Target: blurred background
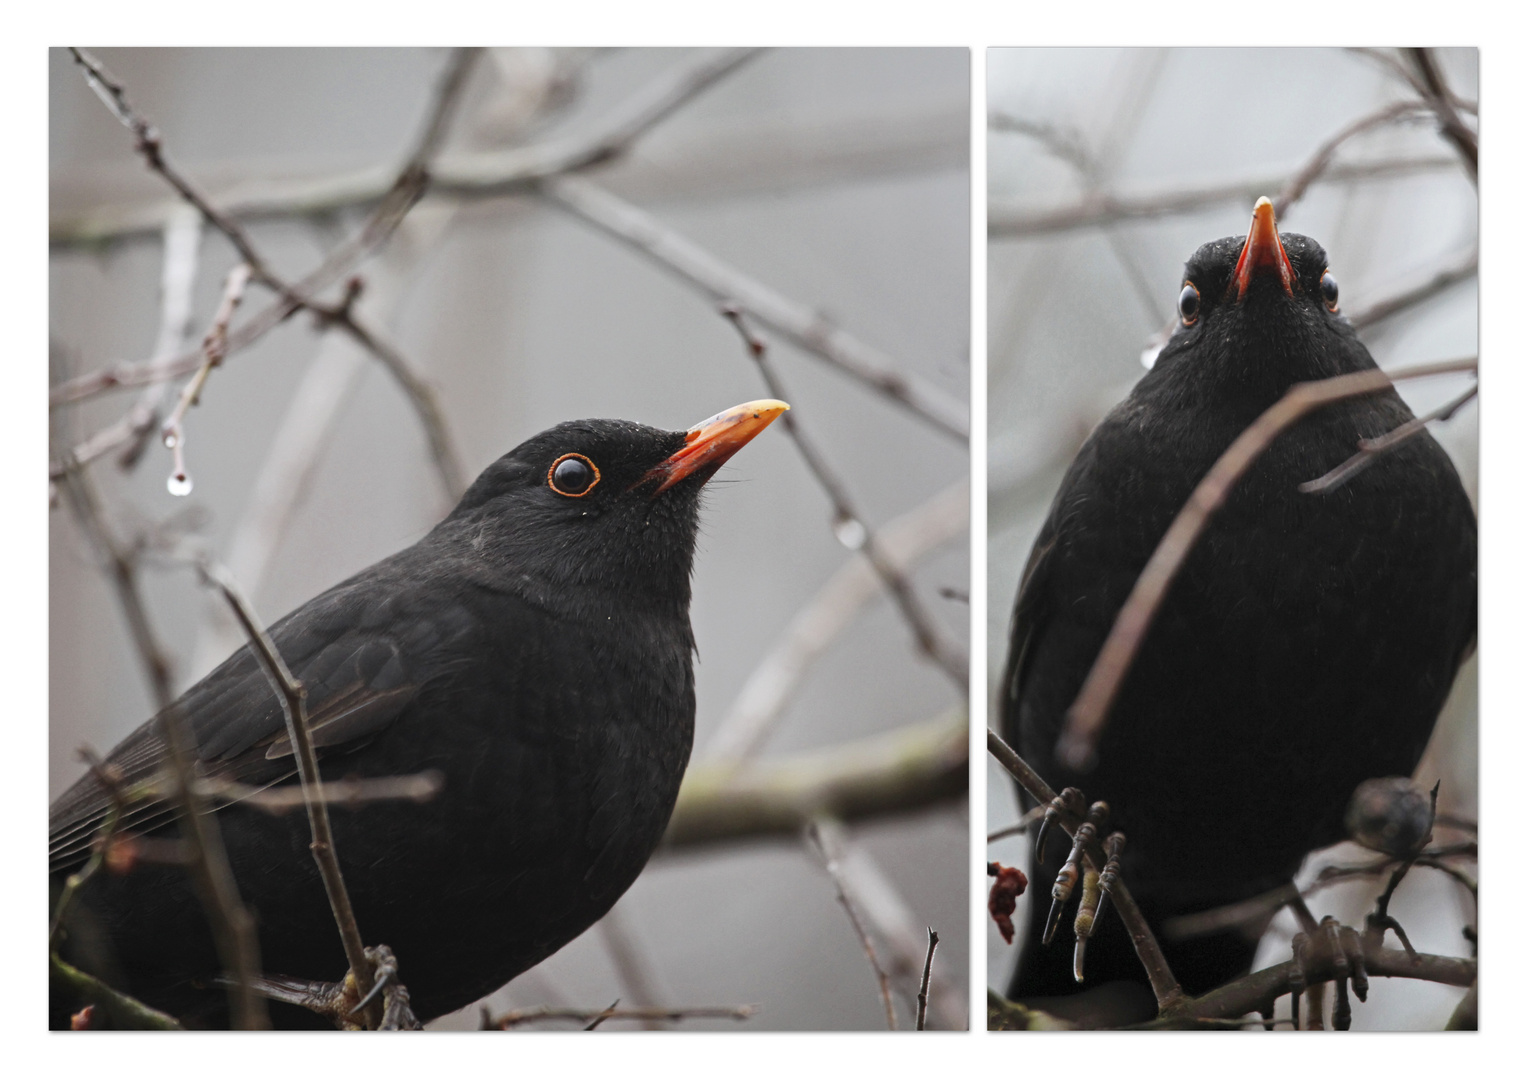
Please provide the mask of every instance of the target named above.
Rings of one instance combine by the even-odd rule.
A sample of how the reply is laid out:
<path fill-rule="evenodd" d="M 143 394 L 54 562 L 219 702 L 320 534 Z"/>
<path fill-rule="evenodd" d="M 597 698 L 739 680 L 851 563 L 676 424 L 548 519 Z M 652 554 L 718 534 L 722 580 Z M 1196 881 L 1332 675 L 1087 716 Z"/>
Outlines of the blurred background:
<path fill-rule="evenodd" d="M 745 450 L 710 485 L 695 579 L 698 718 L 693 772 L 709 769 L 711 803 L 684 803 L 692 831 L 657 856 L 608 920 L 485 1002 L 494 1013 L 537 1006 L 759 1005 L 748 1029 L 884 1028 L 878 981 L 836 893 L 842 882 L 890 976 L 899 1024 L 910 1023 L 929 925 L 940 933 L 929 1026 L 966 1026 L 969 931 L 966 701 L 958 672 L 968 645 L 969 54 L 963 49 L 725 51 L 496 49 L 468 57 L 444 49 L 111 50 L 99 54 L 134 108 L 158 127 L 165 157 L 239 223 L 275 275 L 296 283 L 334 252 L 359 254 L 321 283 L 320 299 L 337 302 L 351 273 L 362 281 L 353 314 L 378 347 L 300 312 L 230 353 L 183 424 L 189 496 L 170 495 L 171 456 L 156 435 L 190 370 L 162 364 L 199 346 L 237 257 L 229 240 L 172 196 L 65 49 L 50 53 L 51 431 L 55 480 L 71 454 L 87 476 L 117 541 L 136 554 L 149 615 L 184 689 L 241 642 L 236 630 L 169 550 L 189 536 L 231 567 L 266 622 L 429 530 L 462 482 L 527 437 L 561 420 L 611 415 L 678 430 L 741 401 L 771 395 L 721 304 L 734 300 L 766 346 L 796 420 L 853 502 L 846 518 L 780 425 Z M 154 710 L 116 598 L 66 498 L 50 511 L 50 798 L 80 775 L 79 745 L 107 751 Z M 413 151 L 451 71 L 464 75 L 431 163 L 434 186 L 389 235 L 346 249 Z M 868 810 L 826 830 L 837 878 L 799 831 L 837 777 L 858 771 L 882 781 L 899 767 L 917 783 L 884 785 Z M 744 786 L 786 806 L 784 825 L 716 832 L 716 799 Z M 904 571 L 936 663 L 867 567 L 872 546 L 895 581 Z M 233 322 L 235 345 L 276 295 L 255 283 Z M 470 1009 L 437 1026 L 476 1027 Z M 689 1020 L 683 1026 L 737 1028 L 732 1020 Z M 432 441 L 420 419 L 433 407 L 440 418 Z M 88 377 L 124 364 L 114 385 Z"/>
<path fill-rule="evenodd" d="M 1257 196 L 1277 197 L 1291 179 L 1330 151 L 1313 182 L 1279 219 L 1280 230 L 1309 234 L 1328 250 L 1344 310 L 1384 368 L 1474 356 L 1477 351 L 1477 192 L 1468 172 L 1429 114 L 1379 120 L 1338 142 L 1338 136 L 1397 103 L 1418 100 L 1414 69 L 1396 50 L 1232 49 L 999 49 L 988 52 L 988 416 L 989 420 L 988 705 L 996 700 L 1020 572 L 1068 463 L 1091 428 L 1128 393 L 1173 322 L 1183 262 L 1204 242 L 1245 232 Z M 1473 819 L 1477 812 L 1477 674 L 1472 659 L 1463 669 L 1417 776 L 1427 786 L 1442 780 L 1439 809 Z M 1477 925 L 1472 897 L 1456 881 L 1432 871 L 1405 879 L 1391 909 L 1420 951 L 1469 956 L 1461 928 Z M 1368 1004 L 1355 1006 L 1353 1029 L 1439 1029 L 1465 991 L 1416 980 L 1376 981 Z M 1472 402 L 1431 431 L 1451 455 L 1471 498 L 1478 488 L 1477 406 Z M 1315 913 L 1359 925 L 1383 882 L 1361 879 L 1320 891 L 1309 901 Z M 1432 54 L 1470 122 L 1479 84 L 1475 49 L 1442 49 Z M 1400 383 L 1399 390 L 1419 416 L 1466 390 L 1468 376 Z M 988 761 L 988 828 L 994 832 L 1018 819 L 1013 784 Z M 988 925 L 988 985 L 1006 988 L 1017 953 Z M 1264 940 L 1257 966 L 1289 959 L 1293 920 L 1285 911 Z M 1342 845 L 1308 860 L 1300 883 L 1311 881 L 1322 865 L 1372 859 L 1354 845 Z M 990 858 L 1026 867 L 1027 842 L 1018 835 L 989 845 Z"/>

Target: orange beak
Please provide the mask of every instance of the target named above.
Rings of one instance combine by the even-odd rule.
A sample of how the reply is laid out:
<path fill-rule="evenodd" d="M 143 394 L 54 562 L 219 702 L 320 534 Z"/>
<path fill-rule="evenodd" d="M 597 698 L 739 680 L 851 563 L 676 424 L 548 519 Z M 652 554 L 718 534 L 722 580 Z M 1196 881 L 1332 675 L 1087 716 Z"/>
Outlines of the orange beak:
<path fill-rule="evenodd" d="M 654 494 L 661 492 L 700 470 L 705 469 L 713 472 L 790 407 L 785 402 L 773 399 L 761 399 L 741 404 L 724 411 L 690 428 L 685 435 L 685 446 L 648 472 L 641 482 L 657 479 L 660 483 Z"/>
<path fill-rule="evenodd" d="M 1244 298 L 1252 278 L 1261 272 L 1276 270 L 1285 294 L 1292 296 L 1294 274 L 1278 235 L 1272 202 L 1265 196 L 1256 201 L 1249 233 L 1235 269 L 1233 282 L 1238 301 Z"/>

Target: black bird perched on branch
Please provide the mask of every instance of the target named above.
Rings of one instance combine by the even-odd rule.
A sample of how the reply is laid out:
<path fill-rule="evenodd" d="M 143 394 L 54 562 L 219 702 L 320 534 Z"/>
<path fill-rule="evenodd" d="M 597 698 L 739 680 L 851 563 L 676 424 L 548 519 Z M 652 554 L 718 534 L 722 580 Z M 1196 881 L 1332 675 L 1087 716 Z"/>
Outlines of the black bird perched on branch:
<path fill-rule="evenodd" d="M 701 488 L 723 463 L 788 407 L 762 399 L 735 407 L 683 433 L 612 420 L 566 422 L 532 438 L 485 469 L 450 515 L 418 543 L 325 592 L 272 626 L 271 637 L 308 696 L 309 723 L 325 781 L 439 771 L 442 789 L 426 804 L 383 802 L 331 811 L 338 856 L 365 941 L 391 946 L 418 1016 L 427 1020 L 471 1003 L 556 951 L 605 914 L 637 877 L 664 832 L 691 749 L 695 708 L 689 603 Z M 221 970 L 204 915 L 180 867 L 140 865 L 125 875 L 96 874 L 80 896 L 69 945 L 74 960 L 150 1004 L 196 1023 L 226 1022 L 226 993 L 210 986 Z M 348 967 L 309 847 L 309 827 L 301 811 L 278 817 L 236 802 L 216 814 L 240 893 L 257 918 L 263 971 L 303 979 L 338 980 Z M 180 698 L 204 776 L 258 786 L 295 783 L 295 766 L 279 700 L 247 645 Z M 55 801 L 50 817 L 51 869 L 58 876 L 82 864 L 110 805 L 109 795 L 93 772 Z M 160 773 L 166 749 L 158 718 L 131 734 L 108 758 L 128 786 Z M 127 813 L 124 826 L 135 833 L 174 833 L 174 811 L 162 796 Z M 279 1024 L 317 1018 L 289 1009 L 273 1014 Z"/>
<path fill-rule="evenodd" d="M 1254 462 L 1209 524 L 1170 587 L 1115 700 L 1090 769 L 1069 768 L 1056 747 L 1066 716 L 1135 580 L 1194 487 L 1235 438 L 1295 384 L 1375 368 L 1373 359 L 1339 311 L 1336 281 L 1317 242 L 1276 230 L 1272 204 L 1259 200 L 1249 235 L 1206 243 L 1187 263 L 1179 303 L 1180 323 L 1150 371 L 1089 437 L 1066 475 L 1030 554 L 1016 603 L 1000 704 L 1005 734 L 1056 790 L 1071 784 L 1112 807 L 1108 826 L 1127 835 L 1122 871 L 1186 992 L 1199 994 L 1248 970 L 1260 929 L 1175 942 L 1161 933 L 1162 920 L 1248 899 L 1289 880 L 1309 852 L 1343 839 L 1343 810 L 1361 780 L 1414 771 L 1460 664 L 1471 650 L 1476 626 L 1476 525 L 1472 507 L 1446 454 L 1424 430 L 1324 494 L 1298 490 L 1354 455 L 1359 440 L 1388 433 L 1413 417 L 1394 389 L 1325 406 L 1299 421 Z M 1085 988 L 1075 982 L 1069 917 L 1049 948 L 1040 944 L 1064 835 L 1033 874 L 1028 940 L 1010 993 L 1028 1001 L 1119 981 L 1108 993 L 1154 1015 L 1145 974 L 1117 917 L 1102 918 L 1085 956 Z"/>

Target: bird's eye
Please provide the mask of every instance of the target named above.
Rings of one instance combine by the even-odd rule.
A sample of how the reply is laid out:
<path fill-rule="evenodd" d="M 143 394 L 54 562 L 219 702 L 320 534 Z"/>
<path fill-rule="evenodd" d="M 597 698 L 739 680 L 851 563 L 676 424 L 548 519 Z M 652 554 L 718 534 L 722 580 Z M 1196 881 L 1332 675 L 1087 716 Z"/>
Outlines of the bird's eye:
<path fill-rule="evenodd" d="M 580 454 L 567 454 L 558 458 L 548 471 L 548 485 L 557 493 L 570 497 L 582 497 L 596 486 L 600 478 L 599 470 L 588 458 Z"/>
<path fill-rule="evenodd" d="M 1198 318 L 1200 307 L 1200 295 L 1198 289 L 1189 281 L 1184 286 L 1178 297 L 1178 307 L 1183 326 L 1191 326 L 1195 324 Z"/>
<path fill-rule="evenodd" d="M 1321 280 L 1320 285 L 1322 297 L 1328 310 L 1334 313 L 1338 310 L 1338 298 L 1339 292 L 1336 280 L 1329 270 L 1326 270 Z"/>

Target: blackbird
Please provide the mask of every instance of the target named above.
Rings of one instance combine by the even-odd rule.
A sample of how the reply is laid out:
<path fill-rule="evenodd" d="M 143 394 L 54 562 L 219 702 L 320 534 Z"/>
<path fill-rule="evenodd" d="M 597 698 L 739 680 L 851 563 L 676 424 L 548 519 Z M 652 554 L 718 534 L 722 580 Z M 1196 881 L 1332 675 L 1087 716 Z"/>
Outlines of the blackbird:
<path fill-rule="evenodd" d="M 331 810 L 336 849 L 365 942 L 391 946 L 416 1013 L 424 1021 L 468 1005 L 555 952 L 604 915 L 634 881 L 664 833 L 691 750 L 695 708 L 689 604 L 702 484 L 732 455 L 789 406 L 760 399 L 735 407 L 681 433 L 615 420 L 569 421 L 535 436 L 486 468 L 446 518 L 421 540 L 309 601 L 270 628 L 271 637 L 306 690 L 310 724 L 325 780 L 439 772 L 443 786 L 428 803 L 380 802 Z M 181 867 L 141 864 L 124 875 L 95 874 L 75 905 L 66 943 L 72 959 L 128 992 L 197 1026 L 227 1024 L 226 993 L 212 984 L 222 970 L 202 910 Z M 313 858 L 305 814 L 277 816 L 234 802 L 216 814 L 238 888 L 256 918 L 263 971 L 299 979 L 339 980 L 348 968 Z M 295 783 L 295 765 L 279 701 L 247 645 L 180 697 L 203 775 L 256 786 Z M 82 863 L 109 806 L 108 794 L 92 772 L 58 798 L 49 815 L 53 881 Z M 107 758 L 129 786 L 162 770 L 166 745 L 156 717 L 126 738 Z M 174 810 L 157 800 L 130 810 L 125 827 L 137 834 L 175 834 Z M 319 1018 L 289 1006 L 272 1009 L 273 1023 L 301 1027 Z"/>
<path fill-rule="evenodd" d="M 1071 784 L 1111 807 L 1108 830 L 1126 834 L 1122 871 L 1186 992 L 1199 994 L 1248 970 L 1262 926 L 1179 942 L 1162 933 L 1163 920 L 1248 899 L 1289 880 L 1307 853 L 1343 839 L 1343 813 L 1357 784 L 1373 776 L 1408 776 L 1417 765 L 1458 668 L 1472 648 L 1476 625 L 1476 523 L 1471 504 L 1445 452 L 1423 431 L 1326 494 L 1298 490 L 1354 455 L 1359 440 L 1384 434 L 1414 418 L 1394 389 L 1317 409 L 1276 440 L 1242 478 L 1197 543 L 1167 594 L 1116 698 L 1090 770 L 1068 769 L 1055 749 L 1064 719 L 1139 573 L 1191 491 L 1237 435 L 1295 384 L 1376 367 L 1341 310 L 1325 250 L 1307 236 L 1277 233 L 1272 204 L 1264 198 L 1255 207 L 1249 235 L 1206 243 L 1186 263 L 1175 330 L 1150 371 L 1092 433 L 1067 471 L 1021 577 L 1000 701 L 1004 733 L 1056 790 Z M 1075 981 L 1069 912 L 1050 947 L 1040 945 L 1064 836 L 1034 868 L 1027 941 L 1010 993 L 1019 999 L 1071 994 L 1118 980 L 1103 996 L 1137 1019 L 1155 1014 L 1146 976 L 1117 917 L 1103 917 L 1086 949 L 1084 986 Z"/>

